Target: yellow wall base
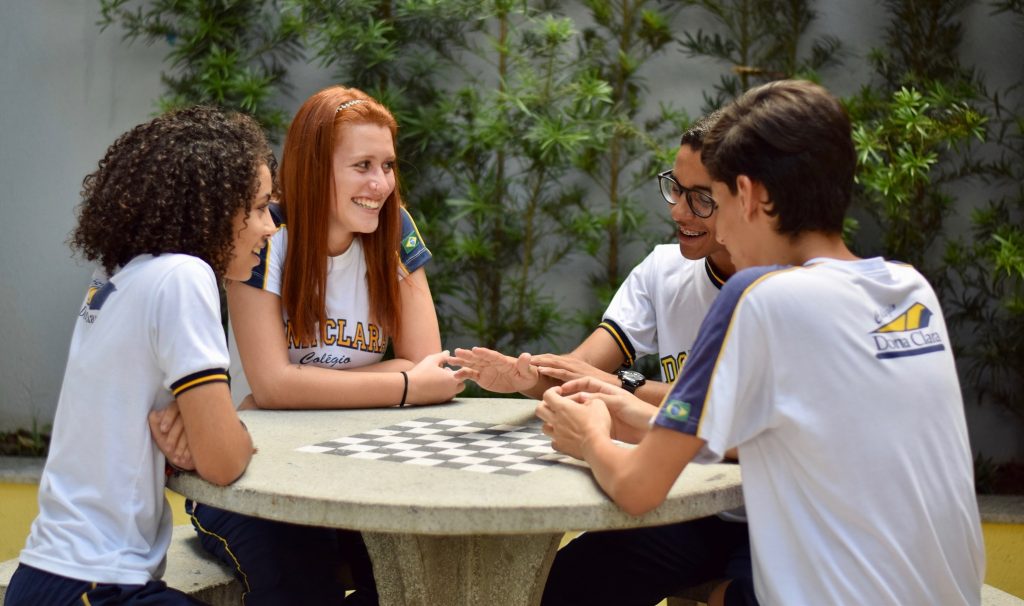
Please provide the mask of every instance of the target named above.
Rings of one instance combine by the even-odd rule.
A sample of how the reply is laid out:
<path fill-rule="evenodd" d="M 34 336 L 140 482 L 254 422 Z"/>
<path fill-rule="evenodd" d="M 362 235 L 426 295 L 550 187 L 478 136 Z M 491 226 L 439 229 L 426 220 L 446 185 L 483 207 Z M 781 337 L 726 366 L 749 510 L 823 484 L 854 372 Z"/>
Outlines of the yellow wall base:
<path fill-rule="evenodd" d="M 985 583 L 1024 599 L 1024 528 L 1024 524 L 1005 524 L 983 523 L 983 530 L 986 548 L 987 566 Z M 0 562 L 17 557 L 24 544 L 32 521 L 38 512 L 37 495 L 37 484 L 0 483 L 0 502 L 3 506 L 0 510 Z M 184 499 L 176 493 L 166 491 L 172 509 L 175 526 L 189 522 L 184 510 Z M 567 540 L 575 535 L 567 535 Z"/>
<path fill-rule="evenodd" d="M 4 503 L 0 510 L 0 561 L 5 561 L 17 557 L 23 547 L 33 520 L 38 513 L 37 484 L 0 483 L 0 503 Z M 184 500 L 182 496 L 170 491 L 165 491 L 171 506 L 175 525 L 186 524 L 190 521 L 184 511 Z"/>
<path fill-rule="evenodd" d="M 987 564 L 986 571 L 986 583 L 1016 596 L 1024 598 L 1024 524 L 1008 524 L 982 523 L 985 543 Z"/>

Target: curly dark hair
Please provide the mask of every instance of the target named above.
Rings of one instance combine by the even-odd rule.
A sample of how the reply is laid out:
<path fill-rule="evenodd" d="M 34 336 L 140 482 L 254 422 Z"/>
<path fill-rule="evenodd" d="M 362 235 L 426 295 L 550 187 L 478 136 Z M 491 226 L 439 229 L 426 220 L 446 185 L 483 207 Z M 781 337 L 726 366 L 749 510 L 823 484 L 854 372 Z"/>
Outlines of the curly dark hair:
<path fill-rule="evenodd" d="M 166 113 L 121 135 L 108 149 L 97 170 L 83 179 L 82 202 L 78 209 L 78 224 L 69 239 L 70 246 L 88 260 L 99 262 L 109 274 L 139 254 L 185 253 L 207 262 L 221 279 L 231 258 L 233 217 L 240 208 L 248 212 L 258 188 L 258 168 L 266 163 L 273 176 L 277 166 L 262 129 L 251 117 L 210 107 L 198 106 Z"/>

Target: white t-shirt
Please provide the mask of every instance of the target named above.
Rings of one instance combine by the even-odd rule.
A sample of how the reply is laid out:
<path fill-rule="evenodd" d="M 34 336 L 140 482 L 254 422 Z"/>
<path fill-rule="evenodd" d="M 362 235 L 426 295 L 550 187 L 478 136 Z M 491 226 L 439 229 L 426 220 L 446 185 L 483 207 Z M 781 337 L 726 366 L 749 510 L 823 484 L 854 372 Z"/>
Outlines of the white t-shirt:
<path fill-rule="evenodd" d="M 611 334 L 623 353 L 627 365 L 632 366 L 637 358 L 654 353 L 659 355 L 662 380 L 669 383 L 673 382 L 695 341 L 701 322 L 721 288 L 723 280 L 716 275 L 706 260 L 690 260 L 683 257 L 677 244 L 658 245 L 643 261 L 632 270 L 609 304 L 600 326 Z"/>
<path fill-rule="evenodd" d="M 211 268 L 196 257 L 178 254 L 138 256 L 109 278 L 97 270 L 78 314 L 53 429 L 50 451 L 39 488 L 39 511 L 19 561 L 54 574 L 90 582 L 140 585 L 160 576 L 172 529 L 171 513 L 164 495 L 164 457 L 151 438 L 147 418 L 150 411 L 164 409 L 176 395 L 199 384 L 227 380 L 228 354 L 221 319 L 217 285 Z"/>
<path fill-rule="evenodd" d="M 285 323 L 289 360 L 295 364 L 312 365 L 333 369 L 353 369 L 380 361 L 386 349 L 389 337 L 371 318 L 367 280 L 367 267 L 361 239 L 356 237 L 348 249 L 340 255 L 328 258 L 325 301 L 326 321 L 326 337 L 322 342 L 304 343 L 294 333 L 286 311 L 282 308 L 282 318 Z M 281 296 L 283 272 L 288 243 L 288 230 L 279 206 L 271 205 L 275 220 L 281 226 L 261 254 L 261 259 L 247 284 Z M 407 210 L 401 209 L 402 233 L 400 244 L 400 279 L 423 265 L 432 258 Z"/>
<path fill-rule="evenodd" d="M 754 268 L 732 276 L 710 311 L 683 374 L 662 405 L 654 424 L 698 436 L 707 442 L 697 462 L 717 461 L 728 447 L 738 446 L 743 468 L 744 497 L 750 525 L 756 592 L 761 604 L 979 604 L 984 568 L 984 555 L 962 399 L 948 335 L 938 300 L 928 282 L 912 267 L 876 259 L 855 261 L 815 260 L 800 268 Z"/>

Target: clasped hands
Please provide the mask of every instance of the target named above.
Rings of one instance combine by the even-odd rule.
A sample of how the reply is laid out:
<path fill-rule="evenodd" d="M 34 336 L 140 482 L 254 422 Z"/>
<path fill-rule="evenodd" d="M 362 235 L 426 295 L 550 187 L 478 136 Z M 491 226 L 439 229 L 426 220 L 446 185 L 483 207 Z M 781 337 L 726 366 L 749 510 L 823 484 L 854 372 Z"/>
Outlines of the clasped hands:
<path fill-rule="evenodd" d="M 475 347 L 471 349 L 457 349 L 450 362 L 461 367 L 456 373 L 456 378 L 473 380 L 485 389 L 501 393 L 524 392 L 534 388 L 542 375 L 564 382 L 545 391 L 535 413 L 544 422 L 543 432 L 551 438 L 553 449 L 583 460 L 587 441 L 609 438 L 636 444 L 647 432 L 657 408 L 612 383 L 618 382 L 617 377 L 570 356 L 550 354 L 534 355 L 526 353 L 514 358 L 486 348 Z"/>
<path fill-rule="evenodd" d="M 579 459 L 584 459 L 589 446 L 596 441 L 611 439 L 637 444 L 646 434 L 657 408 L 619 387 L 590 377 L 583 377 L 549 389 L 544 393 L 542 402 L 537 406 L 536 414 L 544 423 L 542 431 L 552 439 L 552 448 Z"/>

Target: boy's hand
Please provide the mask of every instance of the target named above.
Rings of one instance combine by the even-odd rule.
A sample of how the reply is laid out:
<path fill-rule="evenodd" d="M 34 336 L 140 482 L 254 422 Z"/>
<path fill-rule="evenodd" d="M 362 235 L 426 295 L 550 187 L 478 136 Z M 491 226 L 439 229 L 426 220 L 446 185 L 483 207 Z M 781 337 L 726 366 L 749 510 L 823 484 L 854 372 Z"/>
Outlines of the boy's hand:
<path fill-rule="evenodd" d="M 649 430 L 651 418 L 657 413 L 658 408 L 642 400 L 618 386 L 612 385 L 587 376 L 567 383 L 561 387 L 561 393 L 575 401 L 584 403 L 598 398 L 602 401 L 610 414 L 612 423 L 611 437 L 624 442 L 638 443 Z"/>
<path fill-rule="evenodd" d="M 616 385 L 619 381 L 616 375 L 602 371 L 582 360 L 568 355 L 548 354 L 542 354 L 531 357 L 530 363 L 537 368 L 539 373 L 561 382 L 565 382 L 584 377 L 590 377 Z"/>
<path fill-rule="evenodd" d="M 158 411 L 152 411 L 148 418 L 151 434 L 158 447 L 172 466 L 185 470 L 195 470 L 195 465 L 192 459 L 184 429 L 184 424 L 176 402 L 172 402 L 166 409 Z"/>
<path fill-rule="evenodd" d="M 537 406 L 536 415 L 544 421 L 543 432 L 552 438 L 551 447 L 556 450 L 582 460 L 588 444 L 590 441 L 611 438 L 612 418 L 604 402 L 598 398 L 590 399 L 583 403 L 561 395 L 561 387 L 552 387 L 545 392 L 543 401 Z"/>
<path fill-rule="evenodd" d="M 517 359 L 483 347 L 475 347 L 470 350 L 458 348 L 448 363 L 461 367 L 455 374 L 456 378 L 473 380 L 484 389 L 499 393 L 510 393 L 527 391 L 535 386 L 539 378 L 538 370 L 530 364 L 531 355 L 523 352 Z"/>

